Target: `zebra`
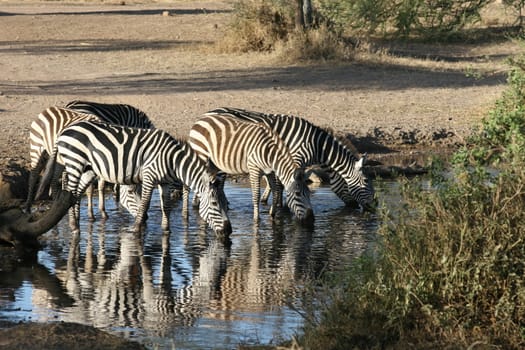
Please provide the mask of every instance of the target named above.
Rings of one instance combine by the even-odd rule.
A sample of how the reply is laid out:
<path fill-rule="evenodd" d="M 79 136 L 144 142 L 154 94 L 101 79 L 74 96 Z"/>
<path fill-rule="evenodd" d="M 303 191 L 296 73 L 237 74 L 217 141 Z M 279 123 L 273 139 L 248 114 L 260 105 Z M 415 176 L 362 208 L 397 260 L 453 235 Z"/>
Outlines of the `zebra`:
<path fill-rule="evenodd" d="M 203 162 L 186 141 L 176 139 L 161 129 L 145 129 L 125 127 L 96 121 L 81 121 L 67 127 L 57 139 L 52 155 L 49 160 L 38 193 L 51 181 L 57 167 L 63 174 L 63 189 L 72 193 L 79 198 L 96 175 L 102 180 L 118 184 L 132 185 L 141 184 L 142 188 L 140 209 L 135 219 L 134 230 L 139 232 L 145 220 L 145 215 L 150 203 L 153 187 L 159 184 L 162 210 L 162 230 L 169 230 L 170 194 L 168 190 L 170 184 L 181 182 L 201 195 L 204 200 L 199 209 L 200 216 L 207 221 L 217 234 L 231 234 L 231 225 L 223 204 L 225 195 L 220 186 L 221 182 L 217 169 L 212 162 Z M 78 204 L 73 211 L 72 230 L 78 230 Z"/>
<path fill-rule="evenodd" d="M 92 114 L 98 116 L 103 121 L 119 125 L 126 126 L 149 129 L 155 129 L 154 125 L 145 112 L 135 107 L 128 104 L 112 104 L 81 100 L 74 100 L 67 103 L 65 108 L 72 109 L 84 113 Z M 115 185 L 115 191 L 118 202 L 133 214 L 132 207 L 134 203 L 130 200 L 125 200 L 129 197 L 120 198 L 121 192 L 136 196 L 138 193 L 132 194 L 132 189 L 127 188 L 125 184 L 122 189 L 119 185 Z M 105 181 L 98 181 L 98 189 L 99 201 L 98 199 L 99 211 L 103 218 L 107 218 L 107 214 L 105 210 L 104 191 Z M 88 208 L 88 218 L 94 219 L 92 200 L 92 185 L 87 188 Z"/>
<path fill-rule="evenodd" d="M 286 146 L 272 130 L 264 125 L 244 122 L 228 116 L 220 115 L 204 115 L 193 124 L 189 133 L 189 143 L 203 159 L 211 159 L 223 172 L 231 174 L 249 174 L 254 209 L 253 216 L 255 222 L 259 222 L 260 179 L 263 174 L 274 173 L 284 185 L 287 195 L 287 203 L 299 221 L 310 222 L 314 219 L 309 197 L 310 193 L 305 178 L 304 169 L 294 162 Z M 278 203 L 274 202 L 269 213 L 273 216 Z"/>
<path fill-rule="evenodd" d="M 149 119 L 145 113 L 134 107 L 128 105 L 118 104 L 102 104 L 94 102 L 80 101 L 73 101 L 67 104 L 68 108 L 60 107 L 56 106 L 47 108 L 39 114 L 36 120 L 31 123 L 30 130 L 30 172 L 28 188 L 28 193 L 25 205 L 25 210 L 29 213 L 34 196 L 34 193 L 39 174 L 43 169 L 58 136 L 64 128 L 76 122 L 84 120 L 97 120 L 104 121 L 120 125 L 147 128 L 154 128 L 153 124 Z M 102 217 L 107 218 L 103 193 L 104 185 L 104 181 L 99 181 L 98 191 L 99 195 L 99 209 Z M 90 185 L 87 192 L 88 198 L 88 215 L 90 219 L 94 218 L 92 206 L 92 190 Z"/>
<path fill-rule="evenodd" d="M 341 199 L 349 206 L 354 206 L 356 201 L 361 208 L 371 210 L 375 207 L 374 190 L 371 182 L 362 171 L 367 154 L 358 159 L 351 147 L 344 141 L 337 138 L 330 132 L 317 126 L 303 118 L 287 115 L 266 114 L 242 109 L 223 107 L 204 113 L 208 116 L 229 116 L 236 119 L 266 125 L 279 135 L 289 149 L 295 161 L 303 167 L 319 164 L 329 169 L 331 188 L 336 194 Z M 279 188 L 277 185 L 277 201 L 281 201 Z M 269 194 L 267 190 L 263 196 L 263 200 Z"/>

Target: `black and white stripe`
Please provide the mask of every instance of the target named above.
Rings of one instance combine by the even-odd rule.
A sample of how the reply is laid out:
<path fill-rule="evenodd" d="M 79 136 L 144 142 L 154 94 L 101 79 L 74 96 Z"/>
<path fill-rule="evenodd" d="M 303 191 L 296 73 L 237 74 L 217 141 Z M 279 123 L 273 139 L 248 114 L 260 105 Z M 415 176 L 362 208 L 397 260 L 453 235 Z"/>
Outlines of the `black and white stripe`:
<path fill-rule="evenodd" d="M 204 115 L 190 128 L 189 141 L 191 145 L 203 159 L 211 159 L 219 169 L 229 174 L 249 174 L 252 191 L 254 210 L 254 220 L 259 220 L 260 179 L 262 175 L 274 173 L 285 186 L 288 206 L 299 220 L 313 220 L 313 214 L 309 197 L 309 190 L 305 182 L 304 169 L 295 163 L 287 148 L 280 138 L 269 128 L 264 125 L 244 122 L 226 115 L 217 114 L 213 115 Z M 273 214 L 278 203 L 274 202 L 270 213 Z"/>
<path fill-rule="evenodd" d="M 285 115 L 266 114 L 262 113 L 233 108 L 219 108 L 204 114 L 210 116 L 230 116 L 239 120 L 266 125 L 279 135 L 289 149 L 295 161 L 303 167 L 319 164 L 330 169 L 331 188 L 348 206 L 356 202 L 365 209 L 373 208 L 374 204 L 374 190 L 370 181 L 363 172 L 365 157 L 359 159 L 350 148 L 328 131 L 313 124 L 305 119 L 293 116 Z"/>
<path fill-rule="evenodd" d="M 35 187 L 40 173 L 44 167 L 50 153 L 55 143 L 56 139 L 63 129 L 76 122 L 84 120 L 98 120 L 119 125 L 126 126 L 144 128 L 154 128 L 153 124 L 145 113 L 138 109 L 132 106 L 123 104 L 104 104 L 86 101 L 73 101 L 68 103 L 66 108 L 58 107 L 50 107 L 40 113 L 35 121 L 31 124 L 30 131 L 30 174 L 28 190 L 28 194 L 25 206 L 26 210 L 29 211 L 33 200 Z M 108 217 L 105 210 L 104 191 L 104 181 L 99 181 L 98 187 L 99 199 L 99 211 L 103 218 Z M 87 191 L 88 203 L 88 216 L 92 219 L 94 218 L 92 206 L 92 188 L 90 185 Z"/>
<path fill-rule="evenodd" d="M 118 125 L 149 129 L 153 129 L 154 125 L 153 124 L 145 112 L 133 106 L 126 104 L 110 104 L 79 100 L 75 100 L 66 104 L 65 108 L 72 109 L 84 113 L 95 115 L 105 122 Z"/>
<path fill-rule="evenodd" d="M 65 129 L 57 139 L 55 148 L 48 164 L 41 187 L 51 180 L 57 163 L 63 167 L 65 178 L 64 189 L 80 197 L 95 176 L 112 183 L 130 185 L 141 184 L 142 188 L 140 208 L 135 221 L 135 229 L 139 230 L 145 219 L 145 214 L 150 204 L 152 192 L 155 186 L 160 185 L 162 212 L 162 229 L 169 229 L 170 193 L 168 189 L 169 185 L 180 182 L 198 192 L 202 199 L 199 209 L 199 213 L 217 233 L 231 233 L 231 227 L 226 211 L 222 206 L 224 194 L 220 187 L 221 178 L 213 164 L 203 162 L 193 150 L 188 143 L 174 138 L 162 130 L 131 128 L 93 121 L 83 121 L 74 124 Z M 78 228 L 78 208 L 75 214 L 75 228 Z"/>
<path fill-rule="evenodd" d="M 83 113 L 91 114 L 99 117 L 102 121 L 118 125 L 140 128 L 151 129 L 155 128 L 153 123 L 149 118 L 146 113 L 139 109 L 128 104 L 112 104 L 81 100 L 74 100 L 66 104 L 67 108 Z M 137 212 L 136 208 L 139 203 L 135 201 L 138 197 L 139 192 L 134 191 L 134 188 L 127 188 L 127 185 L 115 185 L 115 190 L 117 201 L 135 216 Z M 98 181 L 98 208 L 103 218 L 108 217 L 105 210 L 104 191 L 105 181 Z M 92 185 L 87 188 L 88 208 L 88 217 L 94 220 L 92 197 Z M 123 198 L 119 195 L 123 193 Z"/>

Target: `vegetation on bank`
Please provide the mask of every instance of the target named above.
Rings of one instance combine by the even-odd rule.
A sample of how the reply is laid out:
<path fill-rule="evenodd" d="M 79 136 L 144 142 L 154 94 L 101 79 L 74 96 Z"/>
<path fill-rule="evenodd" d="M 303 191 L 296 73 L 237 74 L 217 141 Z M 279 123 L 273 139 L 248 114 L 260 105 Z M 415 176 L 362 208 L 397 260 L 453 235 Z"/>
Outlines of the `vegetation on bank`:
<path fill-rule="evenodd" d="M 432 178 L 433 190 L 426 190 L 413 181 L 406 181 L 403 187 L 402 209 L 395 213 L 383 213 L 384 223 L 380 229 L 376 250 L 358 260 L 346 272 L 327 276 L 304 297 L 304 305 L 307 309 L 305 329 L 301 341 L 305 349 L 346 349 L 354 347 L 361 349 L 395 348 L 404 349 L 473 349 L 486 348 L 525 349 L 525 79 L 525 57 L 512 60 L 508 81 L 508 88 L 465 147 L 455 155 L 452 177 L 444 177 L 437 168 Z"/>
<path fill-rule="evenodd" d="M 234 16 L 223 39 L 218 46 L 220 50 L 228 52 L 246 52 L 251 51 L 276 52 L 282 57 L 290 61 L 317 59 L 353 59 L 356 49 L 367 46 L 371 39 L 394 39 L 434 41 L 479 40 L 493 35 L 486 31 L 480 30 L 490 27 L 499 29 L 492 32 L 502 39 L 510 32 L 521 31 L 525 0 L 505 0 L 498 4 L 491 0 L 450 0 L 446 1 L 416 0 L 298 0 L 291 1 L 275 0 L 237 0 L 234 4 Z"/>
<path fill-rule="evenodd" d="M 510 60 L 511 68 L 508 77 L 508 88 L 464 147 L 455 154 L 452 169 L 453 176 L 445 177 L 438 166 L 433 170 L 431 190 L 424 189 L 419 182 L 405 181 L 402 187 L 402 205 L 396 213 L 382 212 L 383 222 L 375 249 L 359 259 L 346 271 L 326 275 L 305 289 L 303 299 L 305 326 L 299 342 L 303 349 L 436 349 L 525 348 L 525 56 Z M 239 51 L 280 51 L 290 59 L 350 59 L 361 41 L 371 37 L 450 41 L 473 34 L 464 28 L 473 28 L 475 23 L 480 21 L 482 12 L 492 1 L 452 1 L 313 0 L 313 13 L 297 15 L 297 4 L 305 4 L 306 0 L 287 2 L 279 0 L 246 0 L 237 2 L 235 19 L 225 40 L 231 43 L 225 49 Z M 516 20 L 511 26 L 521 32 L 524 1 L 504 0 L 502 5 L 515 10 Z M 497 35 L 506 36 L 506 31 L 498 31 Z"/>

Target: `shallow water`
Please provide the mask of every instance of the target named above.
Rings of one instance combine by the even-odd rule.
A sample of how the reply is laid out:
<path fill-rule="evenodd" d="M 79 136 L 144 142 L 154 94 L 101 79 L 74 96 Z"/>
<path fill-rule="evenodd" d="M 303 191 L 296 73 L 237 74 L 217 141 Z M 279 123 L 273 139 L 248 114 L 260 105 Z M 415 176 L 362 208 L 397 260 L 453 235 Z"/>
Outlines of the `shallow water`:
<path fill-rule="evenodd" d="M 318 276 L 320 272 L 341 269 L 373 244 L 379 223 L 375 216 L 346 208 L 328 187 L 313 188 L 312 199 L 316 220 L 313 228 L 300 227 L 285 213 L 272 221 L 268 214 L 268 207 L 263 205 L 259 227 L 253 225 L 250 189 L 245 185 L 228 182 L 225 189 L 230 203 L 230 217 L 232 224 L 231 247 L 225 246 L 199 218 L 196 211 L 191 211 L 188 221 L 182 220 L 180 202 L 171 213 L 171 234 L 162 234 L 158 196 L 154 195 L 145 233 L 141 236 L 131 232 L 133 218 L 123 209 L 117 207 L 109 195 L 107 202 L 109 219 L 90 223 L 82 211 L 80 235 L 72 236 L 65 217 L 57 227 L 44 236 L 46 245 L 39 253 L 37 262 L 17 269 L 14 273 L 0 273 L 0 320 L 50 322 L 63 321 L 87 324 L 141 342 L 154 349 L 231 349 L 240 344 L 273 343 L 289 338 L 299 330 L 302 324 L 301 315 L 287 306 L 297 301 L 304 281 Z M 396 186 L 395 182 L 384 182 L 376 189 L 387 204 L 397 202 L 388 189 Z"/>

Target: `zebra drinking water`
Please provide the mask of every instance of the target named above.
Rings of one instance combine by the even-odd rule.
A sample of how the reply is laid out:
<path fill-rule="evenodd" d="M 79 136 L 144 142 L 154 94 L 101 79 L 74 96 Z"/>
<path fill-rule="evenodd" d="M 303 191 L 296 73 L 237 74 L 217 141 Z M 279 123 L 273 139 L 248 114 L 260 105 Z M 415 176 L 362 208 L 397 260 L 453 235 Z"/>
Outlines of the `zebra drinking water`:
<path fill-rule="evenodd" d="M 332 190 L 349 206 L 356 202 L 364 209 L 371 209 L 375 206 L 374 191 L 371 182 L 362 171 L 365 157 L 358 159 L 352 150 L 342 141 L 335 137 L 329 132 L 302 118 L 286 115 L 267 114 L 234 108 L 219 108 L 206 113 L 207 116 L 229 116 L 241 120 L 266 125 L 279 135 L 289 149 L 295 161 L 303 167 L 318 164 L 329 169 Z M 281 201 L 282 190 L 277 185 L 277 192 L 273 195 L 278 197 L 277 201 Z M 266 190 L 265 195 L 270 194 Z"/>
<path fill-rule="evenodd" d="M 135 220 L 135 230 L 139 230 L 145 219 L 145 213 L 149 207 L 153 188 L 161 184 L 162 229 L 169 230 L 170 195 L 169 186 L 180 181 L 200 194 L 203 200 L 199 208 L 199 213 L 218 234 L 231 234 L 231 225 L 223 204 L 226 202 L 217 168 L 210 162 L 204 163 L 187 142 L 176 139 L 162 130 L 132 128 L 94 121 L 82 121 L 67 127 L 57 139 L 55 147 L 46 167 L 44 178 L 39 188 L 38 194 L 54 177 L 55 167 L 64 172 L 63 188 L 79 198 L 96 175 L 102 180 L 118 184 L 132 185 L 141 184 L 142 188 L 140 208 Z M 73 229 L 78 230 L 78 204 L 73 211 Z"/>
<path fill-rule="evenodd" d="M 56 107 L 50 107 L 41 112 L 38 116 L 36 120 L 32 122 L 30 129 L 30 173 L 28 189 L 28 194 L 25 205 L 26 211 L 30 211 L 31 205 L 34 198 L 34 193 L 40 172 L 42 171 L 58 136 L 68 126 L 79 121 L 88 120 L 98 120 L 120 125 L 143 128 L 154 128 L 153 124 L 144 112 L 130 105 L 118 104 L 103 104 L 94 102 L 82 101 L 73 101 L 67 104 L 68 108 Z M 104 181 L 99 181 L 98 187 L 99 199 L 99 210 L 103 218 L 106 218 L 104 195 Z M 90 185 L 87 190 L 88 204 L 88 215 L 90 219 L 94 218 L 92 206 L 92 188 Z"/>
<path fill-rule="evenodd" d="M 310 202 L 309 191 L 305 181 L 304 169 L 295 163 L 287 148 L 277 135 L 264 125 L 244 122 L 232 117 L 221 115 L 204 115 L 191 127 L 189 135 L 189 142 L 202 159 L 211 159 L 219 169 L 229 174 L 249 174 L 254 208 L 253 216 L 255 221 L 259 221 L 260 179 L 263 174 L 275 173 L 285 187 L 288 205 L 295 215 L 301 221 L 313 221 L 313 213 Z M 274 202 L 270 212 L 273 215 L 278 204 Z"/>

